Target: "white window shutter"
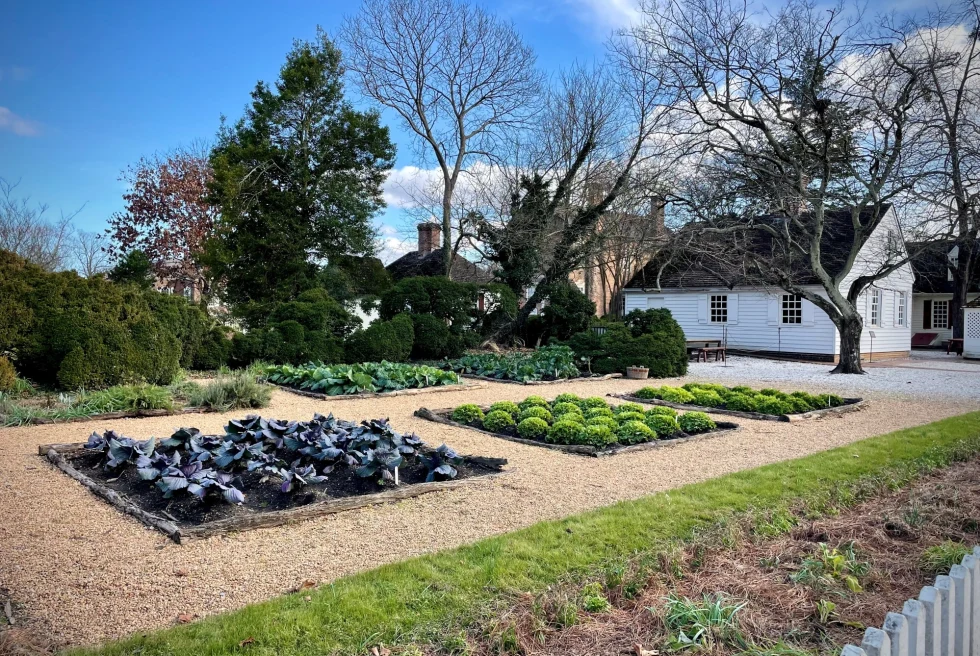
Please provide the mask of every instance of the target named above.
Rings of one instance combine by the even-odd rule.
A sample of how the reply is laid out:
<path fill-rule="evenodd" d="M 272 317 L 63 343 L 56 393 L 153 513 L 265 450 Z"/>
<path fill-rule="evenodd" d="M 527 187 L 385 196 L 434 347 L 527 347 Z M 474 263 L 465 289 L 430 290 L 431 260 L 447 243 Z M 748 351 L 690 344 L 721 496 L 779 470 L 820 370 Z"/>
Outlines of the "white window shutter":
<path fill-rule="evenodd" d="M 708 321 L 708 296 L 704 294 L 698 295 L 698 322 L 705 325 Z"/>
<path fill-rule="evenodd" d="M 738 324 L 738 294 L 729 294 L 727 298 L 727 323 L 732 324 Z"/>
<path fill-rule="evenodd" d="M 805 298 L 801 300 L 802 318 L 802 324 L 810 326 L 814 325 L 814 314 L 816 306 L 811 302 Z"/>
<path fill-rule="evenodd" d="M 892 326 L 897 328 L 898 324 L 898 307 L 901 301 L 901 296 L 899 292 L 893 290 L 892 295 Z"/>
<path fill-rule="evenodd" d="M 779 324 L 779 316 L 781 296 L 777 294 L 778 295 L 771 295 L 767 296 L 768 303 L 767 321 L 768 325 L 775 326 Z"/>
<path fill-rule="evenodd" d="M 865 292 L 865 303 L 864 314 L 863 319 L 866 326 L 870 324 L 871 317 L 872 289 L 869 287 Z"/>

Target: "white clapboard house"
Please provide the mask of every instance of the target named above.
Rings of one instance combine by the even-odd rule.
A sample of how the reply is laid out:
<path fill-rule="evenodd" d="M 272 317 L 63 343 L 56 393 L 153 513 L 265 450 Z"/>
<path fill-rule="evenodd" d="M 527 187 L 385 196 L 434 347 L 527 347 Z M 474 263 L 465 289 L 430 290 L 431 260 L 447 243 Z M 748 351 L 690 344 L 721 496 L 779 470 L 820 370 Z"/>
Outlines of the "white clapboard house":
<path fill-rule="evenodd" d="M 940 347 L 953 336 L 952 326 L 954 319 L 950 307 L 953 296 L 953 276 L 952 271 L 957 266 L 958 246 L 949 242 L 942 242 L 929 245 L 917 245 L 912 262 L 915 277 L 913 291 L 912 319 L 913 347 Z M 976 280 L 968 291 L 967 299 L 968 303 L 980 298 L 980 280 Z"/>
<path fill-rule="evenodd" d="M 623 293 L 623 310 L 627 313 L 636 309 L 667 308 L 682 327 L 688 340 L 725 340 L 729 349 L 762 355 L 832 362 L 840 358 L 839 332 L 825 312 L 801 297 L 778 289 L 748 285 L 732 266 L 730 273 L 713 261 L 709 264 L 699 260 L 694 243 L 691 257 L 670 258 L 685 264 L 673 264 L 657 257 L 628 283 Z M 909 355 L 911 340 L 911 304 L 913 277 L 911 266 L 906 264 L 863 292 L 858 304 L 865 323 L 862 344 L 863 358 L 903 357 Z M 889 207 L 885 217 L 860 253 L 851 271 L 841 284 L 843 291 L 857 275 L 878 270 L 884 253 L 904 252 L 904 244 L 895 211 Z M 825 242 L 822 246 L 823 262 L 828 271 L 841 270 L 853 236 L 849 211 L 826 212 Z M 822 295 L 827 295 L 807 267 L 795 275 L 796 281 Z M 785 220 L 775 215 L 756 220 Z"/>

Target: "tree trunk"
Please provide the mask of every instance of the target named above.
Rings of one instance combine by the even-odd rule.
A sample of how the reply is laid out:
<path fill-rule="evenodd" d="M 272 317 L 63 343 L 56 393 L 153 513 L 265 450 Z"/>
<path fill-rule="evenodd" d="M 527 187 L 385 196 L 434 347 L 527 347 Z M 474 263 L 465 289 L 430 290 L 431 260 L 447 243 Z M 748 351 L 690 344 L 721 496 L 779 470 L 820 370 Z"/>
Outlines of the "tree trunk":
<path fill-rule="evenodd" d="M 443 251 L 444 269 L 446 277 L 451 279 L 451 274 L 453 255 L 452 232 L 451 207 L 452 191 L 447 185 L 443 198 L 442 217 L 443 239 L 443 243 L 442 247 Z"/>
<path fill-rule="evenodd" d="M 962 309 L 968 301 L 968 293 L 973 281 L 974 239 L 959 239 L 957 245 L 958 251 L 956 272 L 953 276 L 953 295 L 949 305 L 949 321 L 952 328 L 952 337 L 957 338 L 964 338 L 964 317 Z"/>
<path fill-rule="evenodd" d="M 840 338 L 840 355 L 838 365 L 830 372 L 838 374 L 864 374 L 861 362 L 861 337 L 863 329 L 863 319 L 858 315 L 854 317 L 843 317 L 836 322 Z"/>

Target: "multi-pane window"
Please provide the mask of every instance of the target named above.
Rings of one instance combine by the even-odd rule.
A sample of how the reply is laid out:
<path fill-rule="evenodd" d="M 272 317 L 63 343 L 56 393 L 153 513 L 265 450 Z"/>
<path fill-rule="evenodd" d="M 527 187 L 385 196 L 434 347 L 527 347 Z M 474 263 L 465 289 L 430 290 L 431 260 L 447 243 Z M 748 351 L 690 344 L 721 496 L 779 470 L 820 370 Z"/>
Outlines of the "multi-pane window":
<path fill-rule="evenodd" d="M 875 326 L 880 326 L 881 322 L 882 290 L 873 289 L 871 293 L 870 325 Z"/>
<path fill-rule="evenodd" d="M 896 307 L 896 325 L 901 326 L 906 326 L 906 292 L 899 292 L 896 299 L 897 306 Z"/>
<path fill-rule="evenodd" d="M 709 315 L 711 323 L 728 323 L 728 295 L 712 295 L 710 298 L 710 313 Z"/>
<path fill-rule="evenodd" d="M 948 301 L 940 301 L 938 300 L 933 302 L 932 325 L 934 328 L 941 329 L 947 328 L 949 325 Z"/>
<path fill-rule="evenodd" d="M 781 323 L 786 324 L 802 324 L 802 296 L 794 294 L 783 294 L 781 302 Z"/>

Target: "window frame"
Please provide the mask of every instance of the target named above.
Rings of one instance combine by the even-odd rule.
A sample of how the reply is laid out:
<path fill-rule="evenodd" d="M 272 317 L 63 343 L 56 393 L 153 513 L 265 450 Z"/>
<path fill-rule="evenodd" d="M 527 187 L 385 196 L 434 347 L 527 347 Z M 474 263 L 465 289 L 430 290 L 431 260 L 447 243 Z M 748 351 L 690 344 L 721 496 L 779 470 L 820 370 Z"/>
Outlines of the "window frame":
<path fill-rule="evenodd" d="M 903 292 L 898 292 L 897 297 L 896 311 L 895 315 L 896 325 L 900 327 L 907 327 L 907 297 L 906 292 L 902 291 Z"/>
<path fill-rule="evenodd" d="M 803 297 L 798 294 L 782 293 L 780 297 L 779 325 L 794 326 L 803 324 Z M 790 304 L 796 305 L 794 307 L 788 306 Z M 791 321 L 786 319 L 796 319 Z"/>
<path fill-rule="evenodd" d="M 940 329 L 945 330 L 949 329 L 949 300 L 933 300 L 932 305 L 932 323 L 933 329 Z M 942 310 L 942 314 L 943 320 L 940 322 L 937 321 L 937 311 L 941 306 Z"/>
<path fill-rule="evenodd" d="M 868 321 L 870 326 L 881 327 L 883 299 L 883 294 L 881 289 L 872 289 L 870 293 L 871 293 L 869 313 Z"/>
<path fill-rule="evenodd" d="M 728 294 L 708 294 L 708 324 L 725 324 L 729 323 L 729 313 Z M 721 320 L 716 320 L 716 316 L 723 317 Z M 718 304 L 716 308 L 716 301 Z"/>

